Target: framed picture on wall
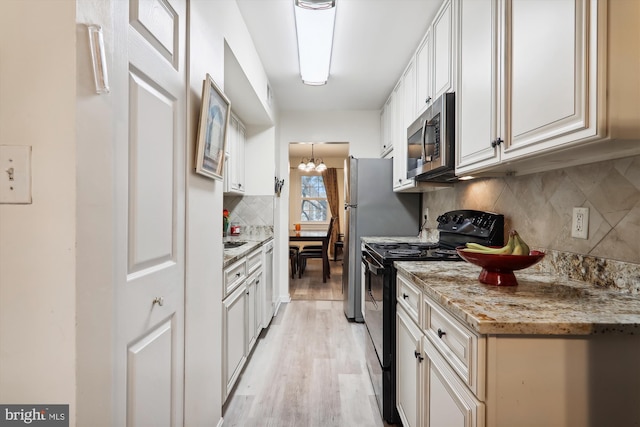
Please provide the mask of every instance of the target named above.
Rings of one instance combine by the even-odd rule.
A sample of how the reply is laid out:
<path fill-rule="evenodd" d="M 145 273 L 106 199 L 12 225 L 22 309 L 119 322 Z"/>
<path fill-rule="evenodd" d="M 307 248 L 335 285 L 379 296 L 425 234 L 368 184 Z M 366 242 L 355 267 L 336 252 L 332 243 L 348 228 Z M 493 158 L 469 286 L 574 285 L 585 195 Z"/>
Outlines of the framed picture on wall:
<path fill-rule="evenodd" d="M 208 73 L 203 83 L 201 115 L 200 115 L 197 142 L 196 172 L 208 177 L 221 180 L 223 179 L 223 171 L 225 156 L 225 148 L 230 116 L 230 102 L 224 93 L 216 84 Z"/>

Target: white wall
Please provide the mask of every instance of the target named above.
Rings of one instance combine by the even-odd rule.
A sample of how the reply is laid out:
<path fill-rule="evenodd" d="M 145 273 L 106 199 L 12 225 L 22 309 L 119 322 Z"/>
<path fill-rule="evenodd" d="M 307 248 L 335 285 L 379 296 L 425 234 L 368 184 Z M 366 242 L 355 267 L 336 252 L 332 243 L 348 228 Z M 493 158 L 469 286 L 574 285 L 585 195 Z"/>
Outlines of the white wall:
<path fill-rule="evenodd" d="M 114 54 L 113 25 L 110 2 L 98 0 L 82 0 L 77 2 L 76 13 L 76 68 L 77 72 L 76 87 L 77 184 L 76 207 L 76 327 L 77 425 L 111 426 L 113 417 L 111 389 L 112 385 L 113 345 L 114 280 L 115 276 L 113 269 L 115 252 L 113 231 L 114 217 L 114 189 L 113 182 L 114 140 L 112 94 L 97 95 L 95 91 L 86 24 L 98 24 L 103 27 L 106 55 L 109 65 Z"/>
<path fill-rule="evenodd" d="M 71 425 L 75 424 L 75 337 L 76 175 L 75 98 L 76 73 L 75 56 L 75 2 L 71 0 L 51 2 L 16 0 L 4 0 L 0 20 L 0 144 L 33 146 L 32 179 L 33 203 L 26 205 L 0 205 L 0 403 L 52 403 L 71 404 Z"/>
<path fill-rule="evenodd" d="M 189 88 L 187 106 L 188 110 L 187 193 L 187 224 L 185 314 L 185 425 L 215 425 L 222 416 L 222 381 L 221 377 L 222 355 L 221 305 L 222 295 L 222 261 L 223 255 L 221 226 L 223 186 L 221 181 L 212 180 L 194 173 L 195 144 L 201 101 L 202 82 L 208 72 L 220 87 L 224 89 L 224 39 L 220 26 L 215 24 L 218 2 L 191 1 L 190 26 Z"/>
<path fill-rule="evenodd" d="M 289 164 L 289 144 L 297 142 L 342 142 L 349 143 L 349 154 L 359 158 L 378 158 L 380 151 L 380 111 L 376 110 L 369 111 L 347 111 L 307 112 L 289 111 L 281 112 L 277 137 L 278 144 L 277 155 L 279 177 L 286 178 L 279 204 L 276 204 L 275 229 L 276 243 L 274 249 L 277 265 L 276 269 L 277 273 L 275 284 L 281 302 L 289 301 L 288 282 L 288 231 L 290 227 L 289 210 L 289 201 L 291 177 L 289 175 L 290 166 L 297 166 Z"/>
<path fill-rule="evenodd" d="M 266 87 L 266 76 L 235 1 L 192 0 L 190 14 L 190 34 L 188 122 L 187 227 L 187 253 L 185 329 L 185 426 L 215 425 L 222 418 L 222 312 L 223 256 L 222 235 L 223 181 L 215 181 L 193 173 L 198 115 L 200 110 L 202 81 L 208 72 L 218 84 L 225 91 L 224 60 L 224 43 L 228 42 L 253 87 Z M 256 144 L 261 157 L 270 158 L 273 165 L 273 131 L 258 132 L 251 130 L 250 145 Z M 262 143 L 270 138 L 272 142 L 264 147 Z M 266 92 L 257 95 L 266 100 Z M 255 191 L 266 191 L 263 187 Z"/>

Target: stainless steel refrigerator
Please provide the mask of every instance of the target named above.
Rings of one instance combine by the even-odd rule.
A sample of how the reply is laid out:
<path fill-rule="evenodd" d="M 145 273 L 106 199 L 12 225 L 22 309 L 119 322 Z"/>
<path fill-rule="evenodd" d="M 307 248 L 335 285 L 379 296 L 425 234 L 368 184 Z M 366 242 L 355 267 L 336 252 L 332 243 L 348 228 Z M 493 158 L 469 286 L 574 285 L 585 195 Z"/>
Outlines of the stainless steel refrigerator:
<path fill-rule="evenodd" d="M 345 200 L 344 253 L 342 287 L 344 299 L 344 311 L 347 318 L 359 322 L 363 321 L 361 306 L 362 302 L 361 275 L 361 236 L 418 236 L 420 222 L 420 194 L 410 193 L 393 193 L 392 159 L 358 159 L 350 156 L 345 166 Z"/>

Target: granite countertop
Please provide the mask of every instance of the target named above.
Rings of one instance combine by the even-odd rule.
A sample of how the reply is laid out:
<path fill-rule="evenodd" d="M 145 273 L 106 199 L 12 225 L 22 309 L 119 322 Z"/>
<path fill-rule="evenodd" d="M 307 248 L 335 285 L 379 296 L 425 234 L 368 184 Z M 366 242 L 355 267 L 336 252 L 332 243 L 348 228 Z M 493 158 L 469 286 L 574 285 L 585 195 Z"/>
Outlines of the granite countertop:
<path fill-rule="evenodd" d="M 640 334 L 640 296 L 614 289 L 600 288 L 588 283 L 571 279 L 533 267 L 515 272 L 519 285 L 511 287 L 484 285 L 478 279 L 481 268 L 466 262 L 424 262 L 396 261 L 395 265 L 399 273 L 408 278 L 452 314 L 480 334 L 531 334 L 554 335 L 627 334 Z"/>
<path fill-rule="evenodd" d="M 224 253 L 223 268 L 225 268 L 233 263 L 246 256 L 252 252 L 256 249 L 262 246 L 273 239 L 273 236 L 269 236 L 262 239 L 250 239 L 244 238 L 241 236 L 235 240 L 244 241 L 248 242 L 243 245 L 233 248 L 224 249 Z"/>

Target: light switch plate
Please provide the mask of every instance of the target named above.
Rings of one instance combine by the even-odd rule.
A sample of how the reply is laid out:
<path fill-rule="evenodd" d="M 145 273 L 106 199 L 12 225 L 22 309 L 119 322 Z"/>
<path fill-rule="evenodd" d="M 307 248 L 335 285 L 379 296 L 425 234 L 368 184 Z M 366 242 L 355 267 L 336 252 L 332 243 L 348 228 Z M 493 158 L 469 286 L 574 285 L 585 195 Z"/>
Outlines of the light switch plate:
<path fill-rule="evenodd" d="M 32 203 L 31 188 L 31 146 L 0 145 L 0 204 L 28 204 Z"/>

